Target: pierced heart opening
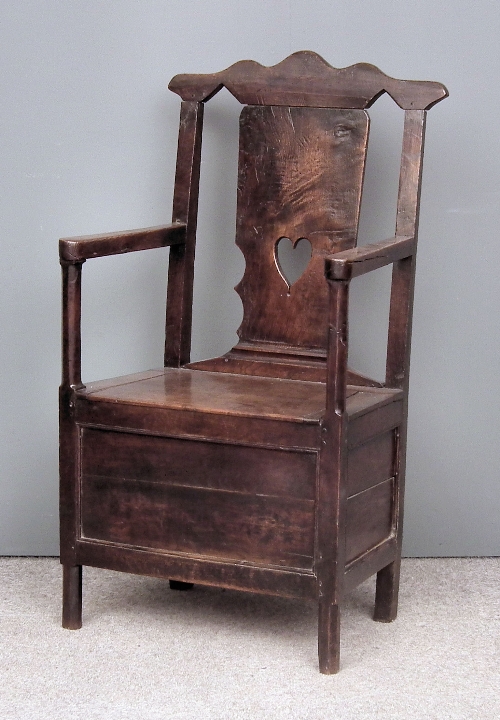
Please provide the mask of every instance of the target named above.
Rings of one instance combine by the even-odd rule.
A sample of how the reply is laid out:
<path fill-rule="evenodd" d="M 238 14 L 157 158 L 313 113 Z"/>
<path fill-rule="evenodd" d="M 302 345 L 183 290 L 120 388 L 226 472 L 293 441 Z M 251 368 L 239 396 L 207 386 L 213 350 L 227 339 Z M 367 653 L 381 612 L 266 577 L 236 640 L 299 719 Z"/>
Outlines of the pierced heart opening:
<path fill-rule="evenodd" d="M 276 243 L 275 248 L 275 260 L 278 271 L 287 285 L 289 293 L 291 287 L 304 273 L 309 263 L 312 253 L 312 247 L 310 241 L 306 238 L 302 237 L 293 242 L 287 237 L 280 237 Z"/>

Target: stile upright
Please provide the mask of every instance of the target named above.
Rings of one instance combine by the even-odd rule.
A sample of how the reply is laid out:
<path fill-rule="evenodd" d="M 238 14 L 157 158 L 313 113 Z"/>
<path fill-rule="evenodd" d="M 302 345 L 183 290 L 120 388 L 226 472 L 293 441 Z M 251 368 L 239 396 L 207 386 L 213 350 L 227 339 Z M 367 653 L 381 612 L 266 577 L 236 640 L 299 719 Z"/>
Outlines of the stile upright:
<path fill-rule="evenodd" d="M 319 670 L 327 675 L 339 670 L 340 606 L 347 592 L 376 572 L 375 620 L 387 622 L 396 618 L 400 563 L 411 320 L 425 119 L 427 110 L 448 95 L 440 83 L 396 80 L 367 63 L 336 70 L 313 52 L 297 52 L 272 68 L 244 60 L 217 74 L 175 76 L 168 87 L 182 98 L 172 225 L 128 232 L 60 240 L 60 257 L 63 273 L 63 376 L 60 391 L 60 505 L 63 576 L 63 627 L 74 629 L 81 627 L 83 564 L 169 579 L 172 588 L 187 589 L 195 583 L 318 601 Z M 190 363 L 192 302 L 203 111 L 205 103 L 224 86 L 241 102 L 236 237 L 247 266 L 237 289 L 244 308 L 238 344 L 223 357 Z M 164 368 L 83 385 L 80 367 L 81 266 L 89 258 L 170 246 Z M 405 112 L 405 118 L 395 238 L 356 248 L 369 122 L 366 109 L 386 91 Z M 389 264 L 393 265 L 385 384 L 348 369 L 348 300 L 350 279 Z M 311 258 L 301 277 L 291 284 L 279 263 L 278 248 L 281 242 L 310 243 Z"/>

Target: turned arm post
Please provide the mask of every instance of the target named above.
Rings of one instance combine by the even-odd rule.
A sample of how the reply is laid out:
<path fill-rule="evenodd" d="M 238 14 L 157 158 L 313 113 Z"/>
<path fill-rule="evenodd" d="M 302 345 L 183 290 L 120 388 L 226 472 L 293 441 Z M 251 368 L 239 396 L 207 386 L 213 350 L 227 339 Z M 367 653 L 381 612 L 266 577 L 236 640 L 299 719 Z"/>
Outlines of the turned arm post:
<path fill-rule="evenodd" d="M 318 648 L 321 673 L 331 674 L 338 671 L 340 654 L 340 602 L 342 597 L 345 560 L 345 516 L 346 488 L 344 480 L 347 466 L 346 429 L 346 399 L 348 336 L 348 306 L 349 280 L 330 281 L 329 286 L 330 303 L 328 332 L 327 387 L 326 410 L 321 429 L 318 512 L 318 548 L 316 560 L 316 571 L 318 582 L 319 616 Z"/>
<path fill-rule="evenodd" d="M 71 263 L 61 258 L 62 275 L 62 388 L 67 389 L 71 388 L 76 389 L 82 387 L 81 376 L 81 278 L 83 261 Z"/>
<path fill-rule="evenodd" d="M 83 262 L 70 262 L 61 258 L 62 274 L 62 381 L 59 393 L 59 449 L 60 471 L 60 560 L 63 566 L 63 599 L 62 626 L 69 629 L 77 629 L 81 627 L 82 619 L 82 569 L 76 559 L 76 542 L 78 534 L 79 503 L 76 489 L 78 481 L 77 455 L 78 449 L 78 431 L 74 419 L 74 391 L 82 387 L 81 376 L 81 274 Z"/>
<path fill-rule="evenodd" d="M 168 247 L 173 251 L 179 248 L 183 249 L 186 241 L 186 223 L 175 222 L 171 224 L 129 231 L 68 238 L 62 238 L 59 242 L 60 261 L 62 268 L 62 360 L 63 372 L 62 387 L 77 389 L 82 387 L 81 376 L 81 277 L 83 263 L 88 259 Z"/>

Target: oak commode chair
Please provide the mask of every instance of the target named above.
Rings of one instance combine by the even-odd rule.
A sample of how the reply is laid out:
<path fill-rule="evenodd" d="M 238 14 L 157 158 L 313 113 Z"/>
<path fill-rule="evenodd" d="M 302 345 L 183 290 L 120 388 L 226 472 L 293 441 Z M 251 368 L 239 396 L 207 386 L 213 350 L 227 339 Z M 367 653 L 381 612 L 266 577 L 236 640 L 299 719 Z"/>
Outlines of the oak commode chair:
<path fill-rule="evenodd" d="M 347 592 L 376 572 L 375 620 L 390 621 L 396 617 L 401 544 L 410 335 L 419 198 L 426 110 L 448 95 L 440 83 L 396 80 L 367 63 L 336 70 L 313 52 L 297 52 L 272 68 L 244 60 L 217 74 L 175 76 L 169 87 L 182 98 L 172 225 L 129 232 L 60 240 L 60 255 L 63 272 L 63 379 L 60 391 L 61 559 L 63 566 L 63 627 L 75 629 L 81 626 L 81 568 L 86 565 L 170 579 L 173 587 L 184 588 L 195 583 L 318 601 L 319 610 L 319 662 L 321 673 L 335 673 L 339 667 L 339 608 Z M 191 317 L 203 108 L 223 86 L 241 102 L 236 240 L 247 265 L 237 289 L 244 309 L 238 344 L 222 357 L 190 364 Z M 80 296 L 82 264 L 89 258 L 170 246 L 164 368 L 83 385 L 80 371 Z M 386 91 L 405 112 L 405 117 L 395 238 L 355 248 L 368 136 L 367 108 Z M 393 267 L 385 384 L 378 383 L 347 368 L 349 280 L 390 263 Z M 277 247 L 281 240 L 311 243 L 311 259 L 301 277 L 291 285 L 278 262 Z"/>

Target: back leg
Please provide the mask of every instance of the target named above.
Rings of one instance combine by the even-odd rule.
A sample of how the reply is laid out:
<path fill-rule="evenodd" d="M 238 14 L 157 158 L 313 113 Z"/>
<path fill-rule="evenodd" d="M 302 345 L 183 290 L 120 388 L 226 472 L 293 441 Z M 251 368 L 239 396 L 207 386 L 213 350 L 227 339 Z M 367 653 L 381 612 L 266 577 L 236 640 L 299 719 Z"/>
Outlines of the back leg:
<path fill-rule="evenodd" d="M 396 619 L 398 606 L 398 600 L 400 569 L 400 558 L 380 570 L 377 574 L 374 620 L 381 622 L 390 622 Z"/>

